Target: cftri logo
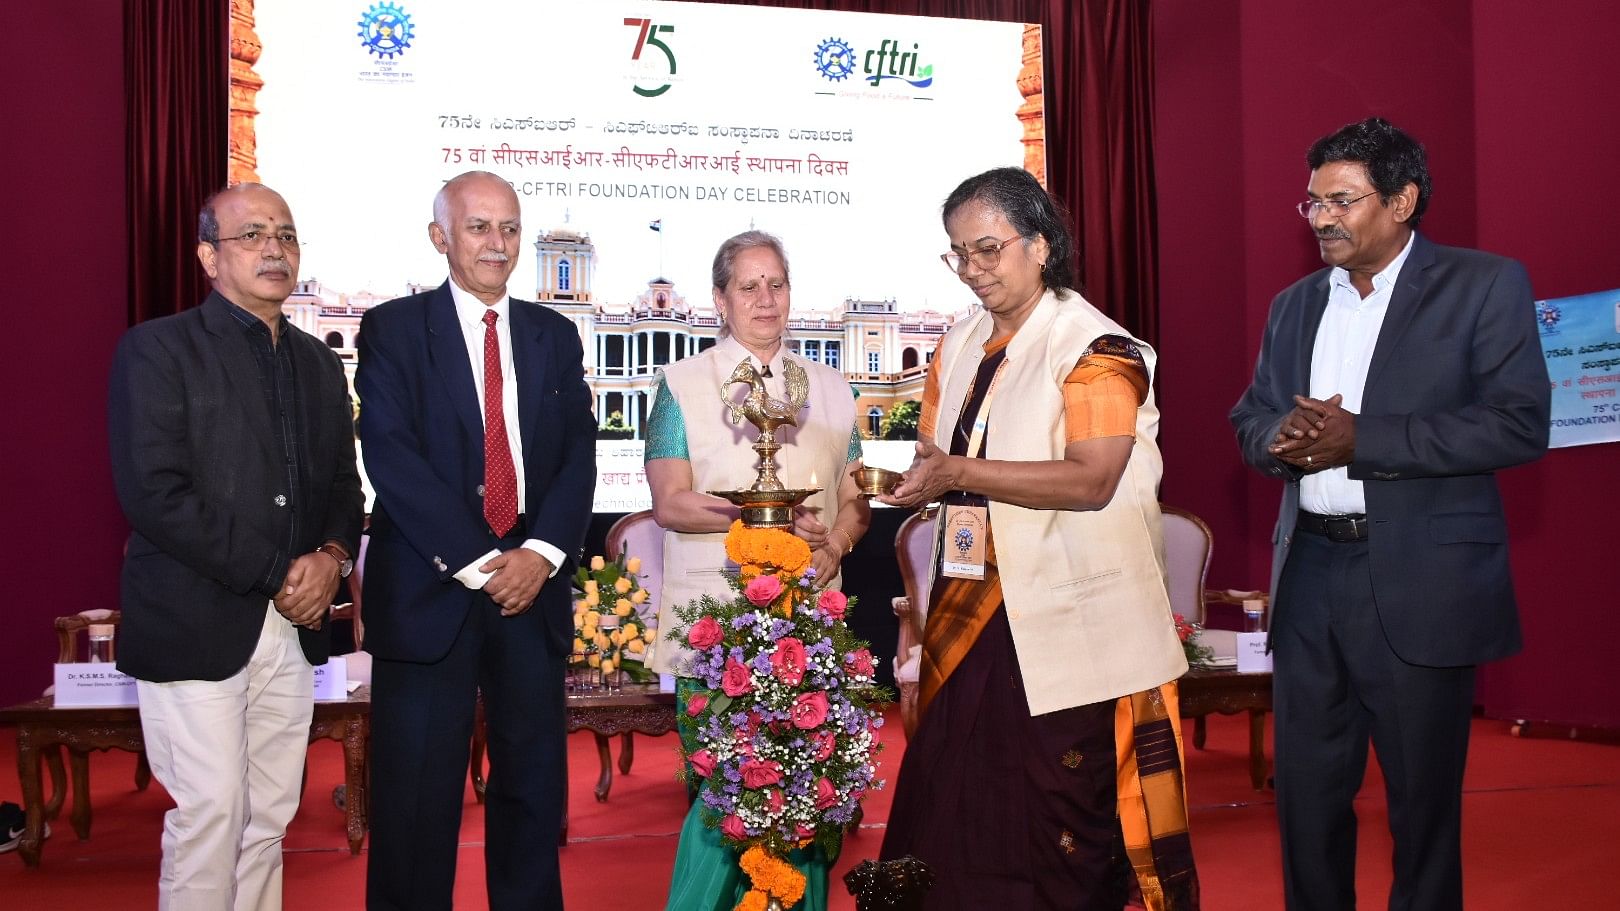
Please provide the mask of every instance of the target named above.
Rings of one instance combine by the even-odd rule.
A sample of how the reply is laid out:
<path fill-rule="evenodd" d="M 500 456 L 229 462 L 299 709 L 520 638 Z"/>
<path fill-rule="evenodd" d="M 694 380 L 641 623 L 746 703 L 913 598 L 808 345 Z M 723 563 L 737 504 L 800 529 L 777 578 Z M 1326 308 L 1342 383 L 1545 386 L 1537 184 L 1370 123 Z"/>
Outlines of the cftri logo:
<path fill-rule="evenodd" d="M 932 81 L 932 65 L 919 66 L 918 43 L 913 43 L 908 51 L 901 51 L 901 42 L 885 38 L 876 50 L 865 50 L 862 70 L 871 85 L 876 86 L 886 79 L 899 79 L 917 88 L 929 87 Z"/>

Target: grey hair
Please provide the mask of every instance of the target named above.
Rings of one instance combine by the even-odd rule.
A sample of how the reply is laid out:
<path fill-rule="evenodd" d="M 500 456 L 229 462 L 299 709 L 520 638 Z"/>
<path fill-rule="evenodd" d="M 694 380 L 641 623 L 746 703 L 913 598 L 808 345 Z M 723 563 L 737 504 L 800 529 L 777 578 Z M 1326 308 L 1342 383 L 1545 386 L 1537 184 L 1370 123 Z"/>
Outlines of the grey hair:
<path fill-rule="evenodd" d="M 210 194 L 201 205 L 198 216 L 198 242 L 217 246 L 219 239 L 219 227 L 216 210 L 217 202 L 224 194 L 251 189 L 269 189 L 266 185 L 254 182 L 245 182 L 222 188 Z"/>
<path fill-rule="evenodd" d="M 457 175 L 447 180 L 434 197 L 433 206 L 433 222 L 446 231 L 450 231 L 449 219 L 450 202 L 449 198 L 452 188 L 459 184 L 475 178 L 487 178 L 508 186 L 508 182 L 496 174 L 483 170 L 471 170 Z"/>
<path fill-rule="evenodd" d="M 760 230 L 749 230 L 733 236 L 722 243 L 715 256 L 712 268 L 712 282 L 715 290 L 724 290 L 732 281 L 736 259 L 745 250 L 757 248 L 768 248 L 774 253 L 782 264 L 785 279 L 789 279 L 789 263 L 782 241 L 774 235 Z"/>

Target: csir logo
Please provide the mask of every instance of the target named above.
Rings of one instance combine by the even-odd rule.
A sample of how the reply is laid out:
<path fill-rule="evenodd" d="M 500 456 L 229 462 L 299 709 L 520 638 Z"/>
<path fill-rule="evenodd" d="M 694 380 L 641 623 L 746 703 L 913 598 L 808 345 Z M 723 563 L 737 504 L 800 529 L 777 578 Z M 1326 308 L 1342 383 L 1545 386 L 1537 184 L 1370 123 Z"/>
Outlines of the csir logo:
<path fill-rule="evenodd" d="M 411 46 L 414 30 L 411 18 L 401 5 L 386 2 L 373 4 L 369 9 L 363 12 L 357 24 L 359 30 L 357 35 L 368 52 L 383 60 L 388 60 L 401 55 Z"/>
<path fill-rule="evenodd" d="M 649 45 L 659 49 L 667 60 L 669 77 L 677 74 L 677 64 L 673 51 L 664 41 L 659 38 L 659 34 L 672 34 L 676 28 L 672 25 L 655 25 L 652 19 L 630 18 L 623 19 L 623 25 L 639 29 L 631 57 L 632 61 L 641 65 L 637 68 L 643 73 L 648 74 L 658 69 L 658 65 L 641 60 L 643 52 Z M 634 92 L 644 97 L 656 97 L 664 93 L 672 86 L 667 80 L 663 85 L 649 89 L 637 84 L 632 86 Z"/>

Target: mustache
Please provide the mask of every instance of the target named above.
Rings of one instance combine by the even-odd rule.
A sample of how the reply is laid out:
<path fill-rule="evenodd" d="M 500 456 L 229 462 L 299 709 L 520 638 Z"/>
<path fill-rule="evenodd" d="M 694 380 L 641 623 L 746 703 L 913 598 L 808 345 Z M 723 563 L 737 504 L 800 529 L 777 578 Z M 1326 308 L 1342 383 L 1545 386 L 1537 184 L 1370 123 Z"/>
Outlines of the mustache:
<path fill-rule="evenodd" d="M 479 259 L 483 261 L 496 262 L 506 262 L 510 260 L 509 255 L 499 251 L 488 251 L 480 255 Z"/>
<path fill-rule="evenodd" d="M 291 275 L 290 270 L 286 263 L 279 261 L 267 261 L 258 266 L 256 270 L 256 275 L 278 274 L 284 276 Z"/>
<path fill-rule="evenodd" d="M 1343 229 L 1338 227 L 1317 231 L 1316 234 L 1320 240 L 1328 240 L 1339 239 L 1346 240 L 1350 239 L 1349 233 Z"/>

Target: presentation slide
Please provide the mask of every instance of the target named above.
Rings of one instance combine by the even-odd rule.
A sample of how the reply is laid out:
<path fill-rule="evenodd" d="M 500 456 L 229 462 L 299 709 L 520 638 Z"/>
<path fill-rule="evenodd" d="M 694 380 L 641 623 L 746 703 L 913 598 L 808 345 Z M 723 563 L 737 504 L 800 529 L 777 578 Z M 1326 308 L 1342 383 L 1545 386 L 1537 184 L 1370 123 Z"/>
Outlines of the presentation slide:
<path fill-rule="evenodd" d="M 1620 441 L 1620 289 L 1536 302 L 1536 313 L 1552 388 L 1550 446 L 1561 447 Z"/>
<path fill-rule="evenodd" d="M 369 306 L 446 281 L 446 263 L 427 240 L 432 198 L 445 179 L 472 168 L 491 171 L 510 182 L 521 200 L 525 242 L 510 293 L 555 307 L 579 328 L 602 431 L 597 511 L 625 513 L 649 505 L 639 457 L 648 396 L 661 366 L 711 346 L 719 324 L 712 311 L 710 265 L 721 240 L 754 227 L 781 236 L 790 257 L 793 299 L 792 350 L 849 374 L 871 437 L 882 437 L 893 405 L 920 398 L 921 378 L 938 338 L 975 300 L 938 259 L 948 246 L 939 218 L 941 200 L 963 177 L 1006 164 L 1044 172 L 1039 29 L 1023 24 L 667 2 L 560 3 L 525 0 L 362 2 L 260 0 L 232 36 L 263 48 L 248 68 L 233 60 L 233 177 L 263 181 L 287 197 L 304 240 L 301 290 L 287 305 L 293 320 L 337 349 L 352 371 L 359 318 Z"/>

